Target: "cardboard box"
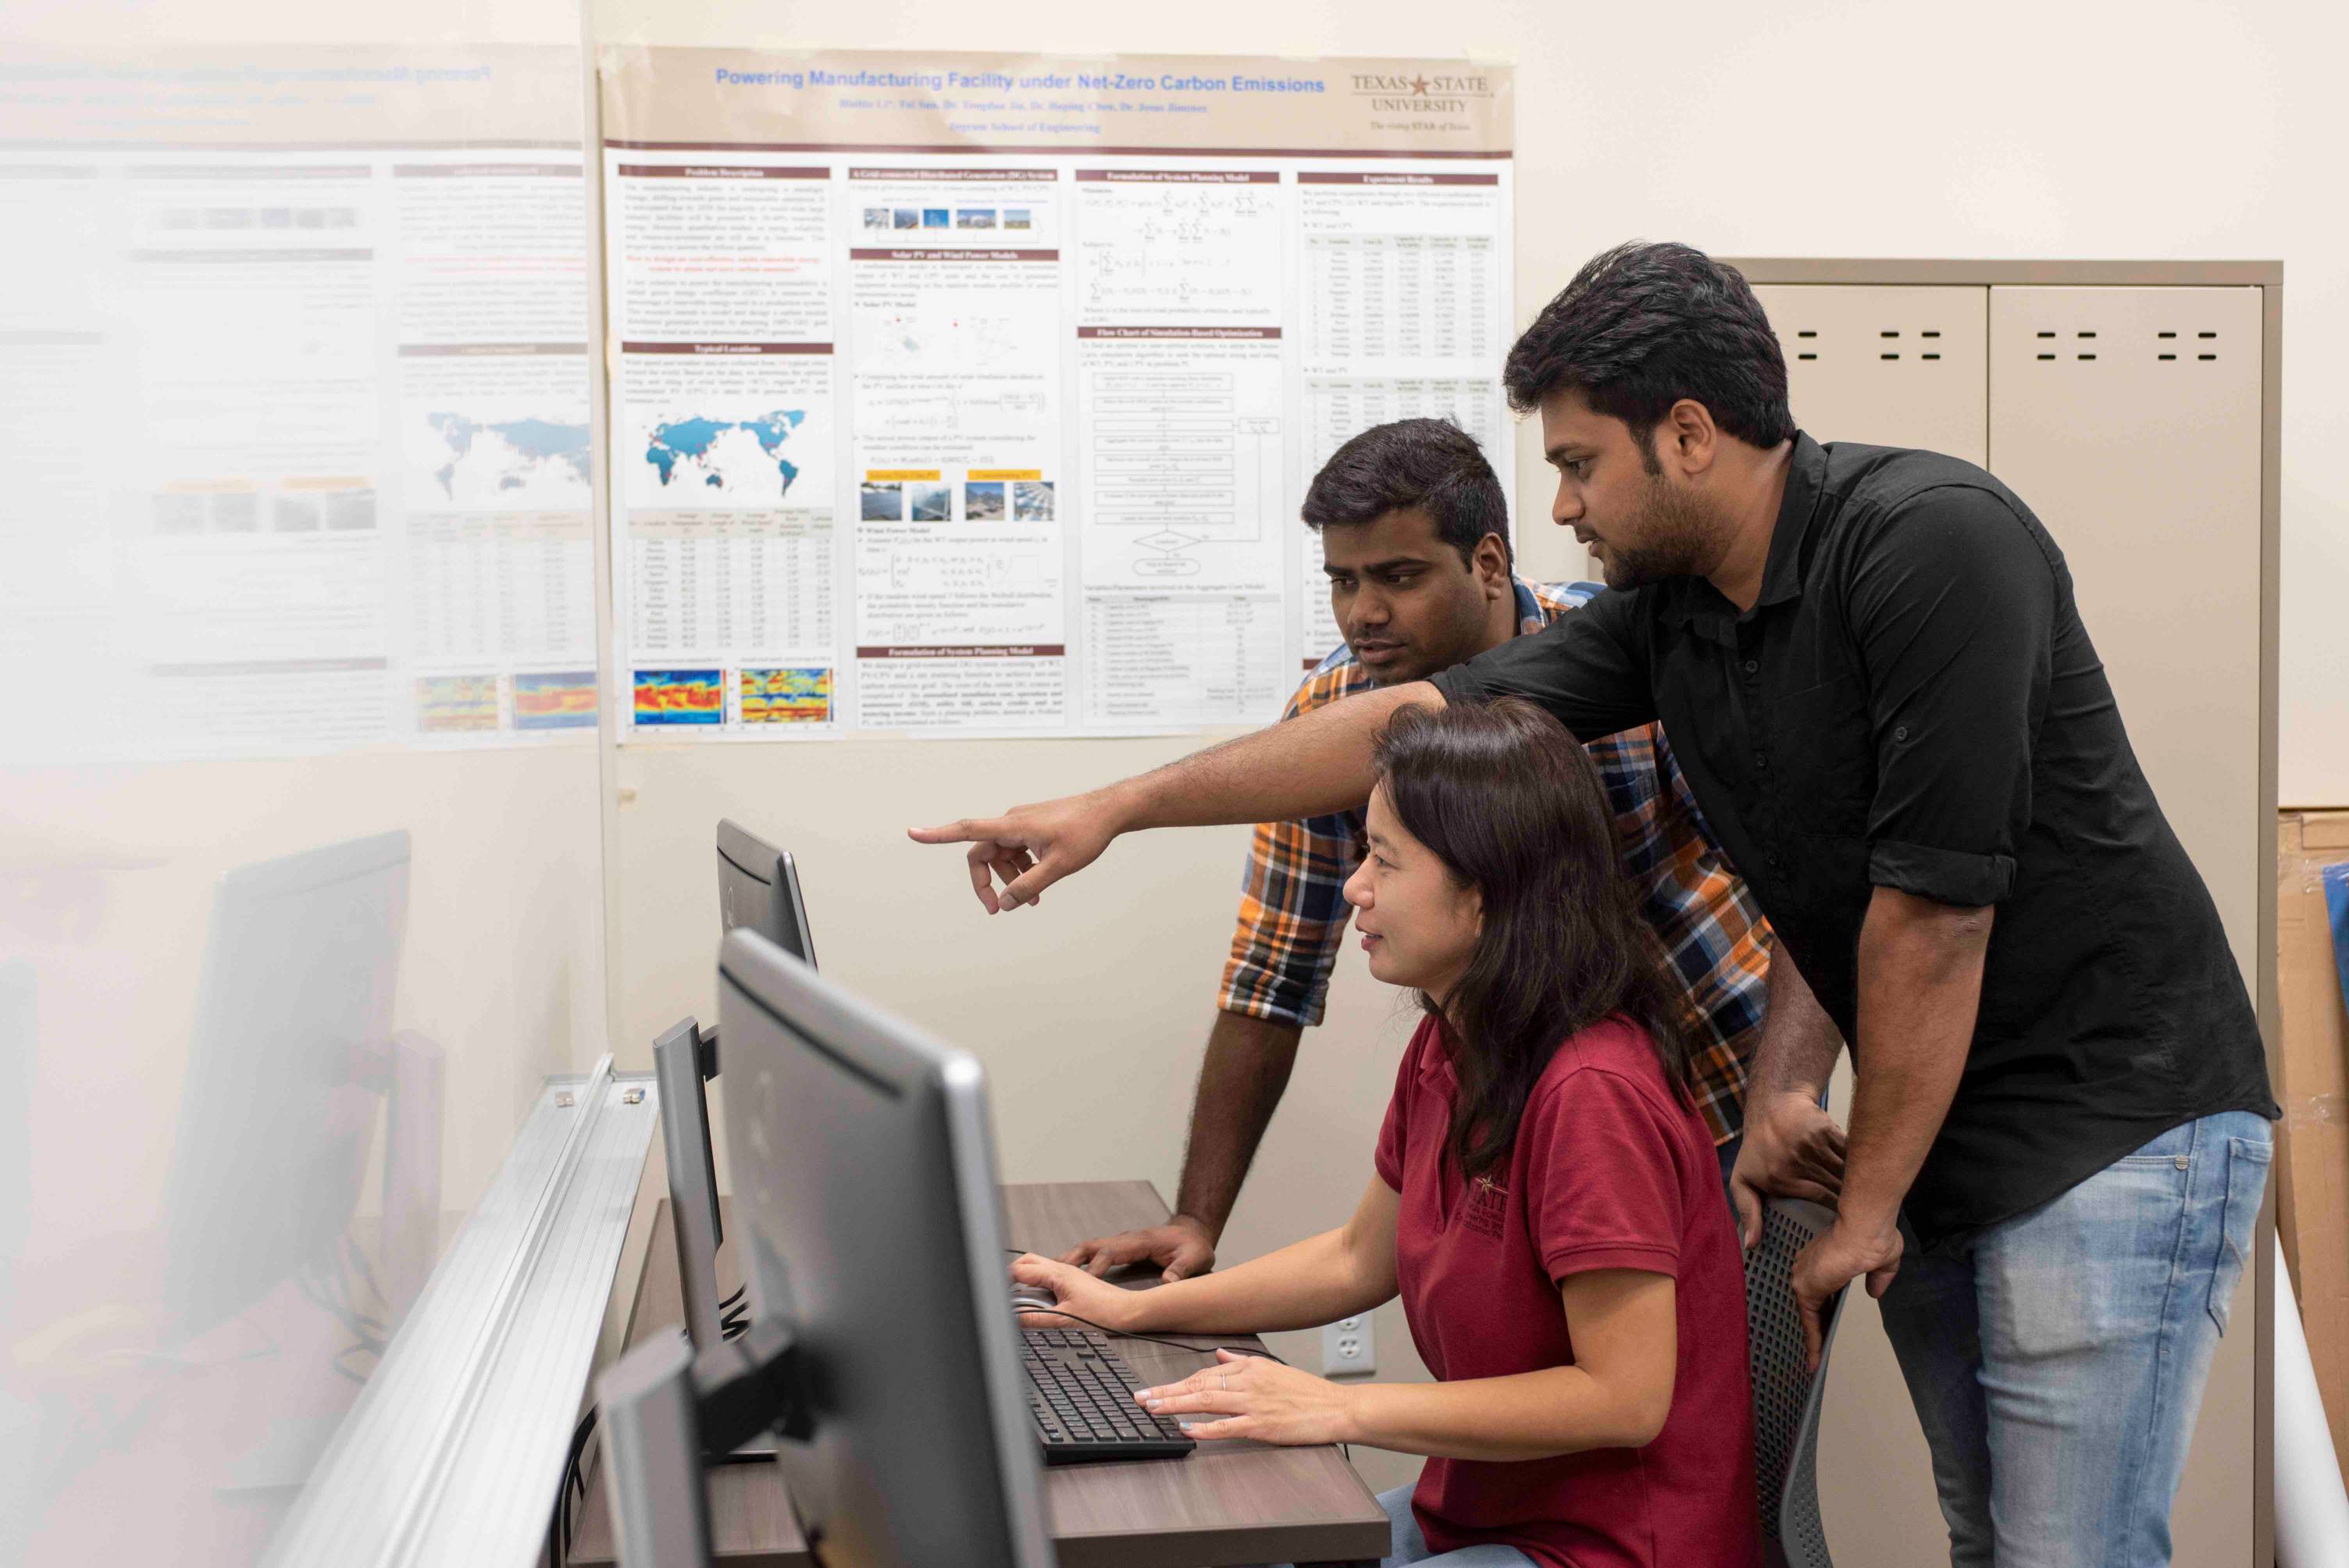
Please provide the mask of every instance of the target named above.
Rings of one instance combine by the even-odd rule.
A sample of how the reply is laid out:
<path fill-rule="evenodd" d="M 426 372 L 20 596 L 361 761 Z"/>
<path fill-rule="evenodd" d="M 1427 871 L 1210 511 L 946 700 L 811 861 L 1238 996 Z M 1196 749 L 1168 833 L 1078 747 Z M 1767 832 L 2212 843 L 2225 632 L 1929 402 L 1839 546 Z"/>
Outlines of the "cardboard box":
<path fill-rule="evenodd" d="M 2282 1026 L 2282 1071 L 2277 1095 L 2285 1110 L 2279 1156 L 2279 1233 L 2294 1283 L 2315 1372 L 2337 1452 L 2349 1470 L 2349 1027 L 2321 873 L 2323 867 L 2349 861 L 2349 810 L 2285 810 L 2279 823 L 2279 989 Z"/>

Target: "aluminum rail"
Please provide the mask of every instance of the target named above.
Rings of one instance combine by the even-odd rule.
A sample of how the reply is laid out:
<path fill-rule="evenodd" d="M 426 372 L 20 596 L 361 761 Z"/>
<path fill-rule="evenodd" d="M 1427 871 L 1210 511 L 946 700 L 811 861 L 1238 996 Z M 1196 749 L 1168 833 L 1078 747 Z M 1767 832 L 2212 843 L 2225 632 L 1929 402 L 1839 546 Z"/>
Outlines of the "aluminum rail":
<path fill-rule="evenodd" d="M 444 1254 L 272 1544 L 265 1562 L 290 1567 L 330 1562 L 359 1568 L 409 1568 L 427 1564 L 533 1564 L 538 1558 L 592 1364 L 657 1113 L 657 1091 L 649 1075 L 615 1075 L 607 1054 L 586 1077 L 549 1078 L 498 1174 Z"/>

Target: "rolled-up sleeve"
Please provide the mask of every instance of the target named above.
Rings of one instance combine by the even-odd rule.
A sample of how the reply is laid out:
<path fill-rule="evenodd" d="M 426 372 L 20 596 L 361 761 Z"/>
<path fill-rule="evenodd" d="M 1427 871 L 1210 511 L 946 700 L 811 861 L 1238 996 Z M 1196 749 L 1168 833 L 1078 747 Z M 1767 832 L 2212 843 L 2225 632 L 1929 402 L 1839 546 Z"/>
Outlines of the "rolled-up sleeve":
<path fill-rule="evenodd" d="M 2049 686 L 2059 564 L 2026 521 L 1989 490 L 1953 485 L 1911 500 L 1883 523 L 1857 562 L 1851 582 L 1851 623 L 1868 673 L 1868 711 L 1878 778 L 1867 828 L 1869 882 L 1958 907 L 1996 904 L 2014 889 L 2017 842 L 2031 820 L 2033 756 Z"/>
<path fill-rule="evenodd" d="M 1537 634 L 1518 636 L 1432 677 L 1447 702 L 1480 702 L 1505 696 L 1523 696 L 1546 709 L 1585 742 L 1647 724 L 1657 717 L 1647 669 L 1646 641 L 1638 625 L 1637 594 L 1602 592 L 1581 609 L 1564 614 Z"/>

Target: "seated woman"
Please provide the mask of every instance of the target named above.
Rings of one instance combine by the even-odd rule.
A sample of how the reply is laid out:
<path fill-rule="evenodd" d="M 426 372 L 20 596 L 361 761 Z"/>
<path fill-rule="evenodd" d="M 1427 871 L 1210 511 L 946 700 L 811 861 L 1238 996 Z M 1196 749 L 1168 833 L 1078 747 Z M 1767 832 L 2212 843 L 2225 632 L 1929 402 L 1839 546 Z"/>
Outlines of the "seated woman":
<path fill-rule="evenodd" d="M 1582 748 L 1551 717 L 1526 703 L 1400 710 L 1377 744 L 1366 860 L 1346 887 L 1375 977 L 1420 991 L 1426 1015 L 1404 1055 L 1361 1204 L 1345 1226 L 1222 1272 L 1133 1292 L 1032 1253 L 1012 1265 L 1019 1282 L 1050 1286 L 1066 1311 L 1115 1330 L 1213 1334 L 1304 1328 L 1367 1311 L 1398 1295 L 1433 1384 L 1340 1384 L 1262 1358 L 1219 1351 L 1217 1367 L 1138 1396 L 1152 1410 L 1192 1418 L 1195 1439 L 1362 1444 L 1430 1456 L 1417 1484 L 1381 1496 L 1393 1522 L 1391 1563 L 1614 1568 L 1751 1568 L 1760 1563 L 1742 1260 L 1710 1136 L 1690 1101 L 1675 995 L 1618 867 L 1615 831 L 1602 789 Z"/>

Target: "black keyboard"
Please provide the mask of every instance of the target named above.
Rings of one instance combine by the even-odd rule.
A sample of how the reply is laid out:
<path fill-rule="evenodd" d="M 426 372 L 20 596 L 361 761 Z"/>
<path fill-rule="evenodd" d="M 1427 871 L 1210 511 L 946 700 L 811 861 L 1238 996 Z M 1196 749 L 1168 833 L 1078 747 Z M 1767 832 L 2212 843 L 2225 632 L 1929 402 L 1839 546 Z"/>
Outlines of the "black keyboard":
<path fill-rule="evenodd" d="M 1109 1460 L 1182 1458 L 1196 1446 L 1174 1419 L 1155 1418 L 1133 1400 L 1133 1392 L 1144 1386 L 1102 1333 L 1079 1329 L 1023 1329 L 1023 1357 L 1030 1412 L 1047 1465 Z"/>

